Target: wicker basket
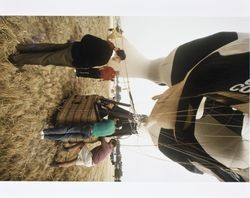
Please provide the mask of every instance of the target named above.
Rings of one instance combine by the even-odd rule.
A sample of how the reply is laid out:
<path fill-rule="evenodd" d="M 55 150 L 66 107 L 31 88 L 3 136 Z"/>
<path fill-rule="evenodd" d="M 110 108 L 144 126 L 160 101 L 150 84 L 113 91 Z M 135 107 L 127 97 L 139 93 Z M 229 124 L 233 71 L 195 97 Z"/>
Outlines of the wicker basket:
<path fill-rule="evenodd" d="M 99 121 L 100 121 L 98 110 L 96 106 L 96 101 L 101 97 L 97 95 L 87 95 L 83 96 L 77 95 L 73 95 L 66 100 L 62 107 L 62 108 L 57 115 L 56 120 L 56 124 L 57 126 L 70 125 L 76 125 L 82 123 L 90 122 L 93 123 Z"/>

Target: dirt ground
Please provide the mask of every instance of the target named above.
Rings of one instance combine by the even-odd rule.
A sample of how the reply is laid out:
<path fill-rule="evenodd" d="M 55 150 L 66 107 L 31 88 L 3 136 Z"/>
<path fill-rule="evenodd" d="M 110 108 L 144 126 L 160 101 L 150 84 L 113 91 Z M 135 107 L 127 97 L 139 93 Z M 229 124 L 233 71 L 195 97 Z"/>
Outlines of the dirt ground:
<path fill-rule="evenodd" d="M 68 39 L 79 40 L 84 34 L 89 33 L 105 39 L 108 33 L 108 17 L 22 17 L 11 16 L 7 17 L 0 17 L 0 59 L 1 63 L 0 68 L 0 171 L 0 180 L 3 181 L 96 181 L 113 181 L 113 168 L 108 158 L 97 166 L 92 168 L 77 167 L 61 168 L 54 168 L 49 166 L 56 153 L 60 156 L 60 160 L 72 158 L 72 156 L 67 155 L 61 150 L 62 144 L 40 139 L 40 131 L 49 124 L 49 120 L 52 114 L 59 105 L 62 99 L 74 93 L 83 94 L 99 94 L 107 97 L 109 84 L 101 82 L 97 80 L 82 78 L 75 78 L 73 69 L 64 67 L 28 65 L 24 66 L 24 72 L 19 72 L 7 59 L 8 55 L 15 51 L 16 44 L 21 43 L 44 42 L 65 43 Z"/>

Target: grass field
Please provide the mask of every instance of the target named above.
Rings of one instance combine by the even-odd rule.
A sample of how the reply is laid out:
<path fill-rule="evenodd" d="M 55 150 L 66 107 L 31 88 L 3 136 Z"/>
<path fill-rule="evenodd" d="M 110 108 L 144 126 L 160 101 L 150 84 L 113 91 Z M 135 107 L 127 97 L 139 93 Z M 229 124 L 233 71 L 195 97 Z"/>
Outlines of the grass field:
<path fill-rule="evenodd" d="M 52 114 L 58 107 L 62 99 L 74 93 L 83 94 L 96 94 L 108 96 L 108 83 L 99 82 L 98 80 L 86 79 L 77 79 L 75 78 L 73 69 L 64 67 L 28 65 L 24 66 L 25 71 L 19 72 L 7 59 L 8 55 L 15 51 L 15 46 L 19 43 L 44 42 L 65 43 L 68 39 L 79 40 L 84 34 L 89 33 L 98 36 L 102 38 L 106 38 L 108 33 L 108 17 L 36 17 L 32 16 L 24 17 L 9 16 L 11 17 L 0 17 L 0 59 L 1 63 L 0 68 L 0 171 L 0 180 L 3 181 L 96 181 L 113 181 L 113 168 L 108 158 L 97 166 L 92 168 L 77 167 L 61 168 L 54 168 L 49 166 L 56 153 L 58 160 L 63 160 L 71 158 L 73 156 L 67 156 L 61 149 L 62 145 L 51 141 L 40 140 L 40 131 L 47 125 Z"/>

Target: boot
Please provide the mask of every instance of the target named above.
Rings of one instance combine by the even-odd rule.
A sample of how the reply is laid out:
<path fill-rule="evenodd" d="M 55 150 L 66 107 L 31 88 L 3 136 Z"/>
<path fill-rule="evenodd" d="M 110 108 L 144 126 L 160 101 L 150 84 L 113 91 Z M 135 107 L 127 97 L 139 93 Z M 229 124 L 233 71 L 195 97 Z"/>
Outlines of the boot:
<path fill-rule="evenodd" d="M 8 57 L 9 62 L 11 62 L 16 68 L 21 69 L 23 69 L 21 68 L 25 65 L 23 64 L 18 64 L 15 59 L 15 56 L 18 54 L 16 53 L 12 54 L 11 53 Z"/>

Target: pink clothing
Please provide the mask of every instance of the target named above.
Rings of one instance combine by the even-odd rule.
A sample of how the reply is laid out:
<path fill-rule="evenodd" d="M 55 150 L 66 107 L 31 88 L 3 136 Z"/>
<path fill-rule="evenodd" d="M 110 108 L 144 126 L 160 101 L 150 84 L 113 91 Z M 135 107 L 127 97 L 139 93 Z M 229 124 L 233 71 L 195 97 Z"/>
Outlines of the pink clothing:
<path fill-rule="evenodd" d="M 101 161 L 105 159 L 107 155 L 108 155 L 112 152 L 113 148 L 113 146 L 108 143 L 103 139 L 101 142 L 101 145 L 96 147 L 95 148 L 91 150 L 92 156 L 92 158 L 93 164 L 97 164 Z"/>

